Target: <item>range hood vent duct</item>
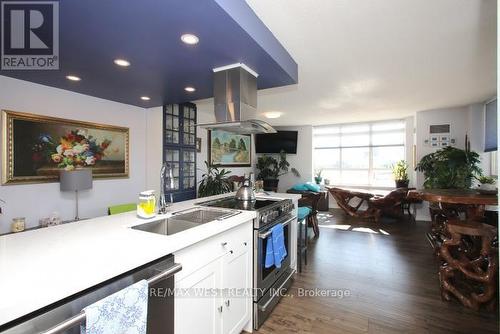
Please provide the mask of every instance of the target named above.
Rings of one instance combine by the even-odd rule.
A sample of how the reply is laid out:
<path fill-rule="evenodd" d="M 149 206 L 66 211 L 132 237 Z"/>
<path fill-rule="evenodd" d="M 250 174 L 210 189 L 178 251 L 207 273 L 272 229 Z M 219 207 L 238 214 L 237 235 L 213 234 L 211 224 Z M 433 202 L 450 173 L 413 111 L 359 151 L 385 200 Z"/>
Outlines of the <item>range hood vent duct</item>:
<path fill-rule="evenodd" d="M 276 133 L 275 129 L 267 123 L 263 121 L 255 119 L 257 115 L 257 74 L 249 68 L 243 64 L 236 64 L 214 69 L 214 108 L 216 123 L 202 124 L 197 126 L 211 130 L 221 130 L 241 134 Z"/>

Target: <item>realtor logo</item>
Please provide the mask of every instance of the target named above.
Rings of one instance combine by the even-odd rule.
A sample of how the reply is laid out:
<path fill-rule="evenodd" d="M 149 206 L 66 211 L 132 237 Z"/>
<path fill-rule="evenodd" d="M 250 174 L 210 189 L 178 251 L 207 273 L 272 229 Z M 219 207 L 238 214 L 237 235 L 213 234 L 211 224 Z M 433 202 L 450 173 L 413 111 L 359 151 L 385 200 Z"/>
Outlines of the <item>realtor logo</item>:
<path fill-rule="evenodd" d="M 59 70 L 59 1 L 6 1 L 1 1 L 1 70 Z"/>

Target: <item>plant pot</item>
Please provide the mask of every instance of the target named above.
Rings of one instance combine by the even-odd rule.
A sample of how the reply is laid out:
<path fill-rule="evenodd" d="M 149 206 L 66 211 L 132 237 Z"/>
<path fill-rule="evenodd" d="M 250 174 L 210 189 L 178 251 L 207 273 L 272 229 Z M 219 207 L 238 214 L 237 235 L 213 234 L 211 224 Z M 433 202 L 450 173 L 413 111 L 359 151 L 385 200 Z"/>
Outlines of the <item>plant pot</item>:
<path fill-rule="evenodd" d="M 280 179 L 265 179 L 264 182 L 264 190 L 267 191 L 277 191 L 279 180 Z"/>
<path fill-rule="evenodd" d="M 408 188 L 409 182 L 409 180 L 396 180 L 395 182 L 396 184 L 396 188 Z"/>
<path fill-rule="evenodd" d="M 319 185 L 321 184 L 322 178 L 323 177 L 315 177 L 314 179 L 316 184 Z"/>
<path fill-rule="evenodd" d="M 494 184 L 479 184 L 478 187 L 478 191 L 483 194 L 496 194 L 498 190 L 497 191 L 497 186 Z"/>

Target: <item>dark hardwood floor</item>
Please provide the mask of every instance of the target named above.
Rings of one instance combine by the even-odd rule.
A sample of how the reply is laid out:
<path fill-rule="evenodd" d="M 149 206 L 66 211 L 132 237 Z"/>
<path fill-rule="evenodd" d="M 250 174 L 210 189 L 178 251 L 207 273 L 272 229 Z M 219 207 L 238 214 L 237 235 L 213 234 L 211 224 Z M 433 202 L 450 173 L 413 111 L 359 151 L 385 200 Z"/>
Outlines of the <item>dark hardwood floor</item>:
<path fill-rule="evenodd" d="M 302 274 L 297 274 L 289 296 L 285 297 L 274 310 L 272 315 L 257 333 L 468 333 L 499 333 L 498 313 L 477 312 L 464 308 L 457 302 L 441 302 L 437 272 L 438 264 L 423 234 L 428 230 L 428 223 L 422 222 L 386 220 L 377 225 L 347 218 L 339 210 L 331 213 L 322 213 L 319 239 L 309 242 L 309 261 Z M 299 296 L 303 289 L 347 289 L 352 295 L 344 298 Z"/>

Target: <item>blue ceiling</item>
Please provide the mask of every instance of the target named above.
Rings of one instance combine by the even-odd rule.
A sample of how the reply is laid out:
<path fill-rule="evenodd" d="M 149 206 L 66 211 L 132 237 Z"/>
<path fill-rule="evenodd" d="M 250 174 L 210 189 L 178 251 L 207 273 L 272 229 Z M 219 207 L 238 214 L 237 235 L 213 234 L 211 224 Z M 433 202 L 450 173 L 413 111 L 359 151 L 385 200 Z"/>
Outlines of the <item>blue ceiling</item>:
<path fill-rule="evenodd" d="M 212 68 L 240 62 L 244 63 L 259 73 L 258 84 L 259 89 L 295 84 L 298 80 L 297 65 L 285 49 L 243 0 L 145 0 L 135 1 L 113 0 L 61 0 L 60 5 L 60 71 L 0 71 L 3 75 L 133 105 L 145 107 L 159 106 L 165 103 L 177 103 L 212 97 Z M 194 33 L 201 41 L 194 46 L 181 43 L 180 36 L 185 33 Z M 124 58 L 131 62 L 130 68 L 121 68 L 112 63 L 115 58 Z M 69 74 L 80 76 L 82 81 L 73 83 L 64 77 Z M 197 89 L 195 93 L 184 92 L 185 86 L 193 86 Z M 144 95 L 150 96 L 151 100 L 146 102 L 139 99 Z"/>

